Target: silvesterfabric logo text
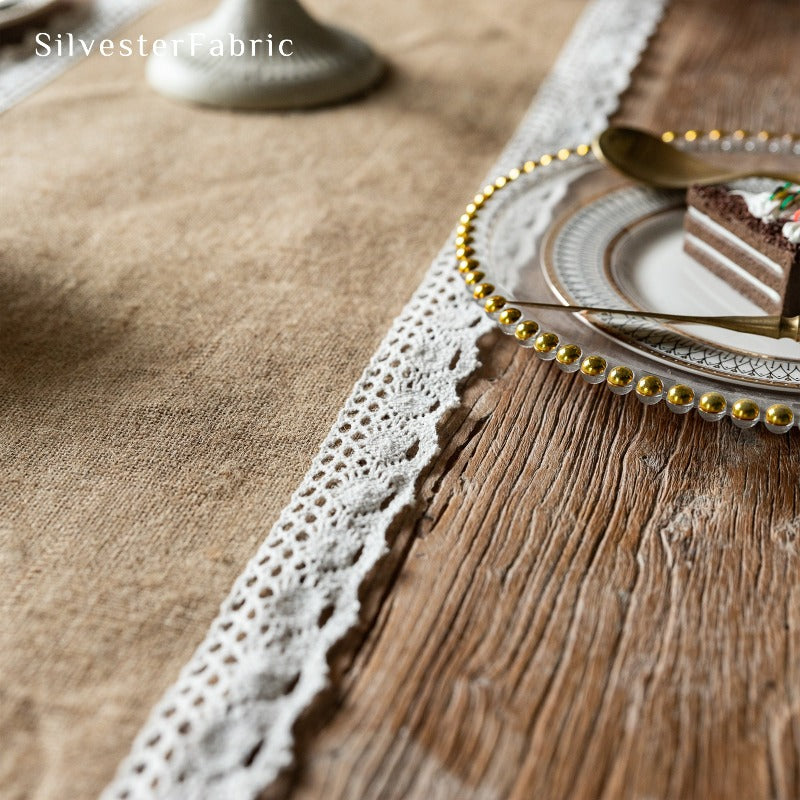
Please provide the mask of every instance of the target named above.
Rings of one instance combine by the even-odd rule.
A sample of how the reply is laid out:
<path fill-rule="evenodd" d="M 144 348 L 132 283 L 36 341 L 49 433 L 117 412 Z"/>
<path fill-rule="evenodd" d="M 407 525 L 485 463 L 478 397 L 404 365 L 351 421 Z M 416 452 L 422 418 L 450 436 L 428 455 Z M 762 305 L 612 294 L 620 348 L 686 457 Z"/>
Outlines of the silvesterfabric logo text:
<path fill-rule="evenodd" d="M 227 38 L 207 38 L 203 33 L 195 32 L 189 33 L 186 38 L 148 40 L 143 34 L 134 39 L 126 38 L 117 41 L 109 39 L 98 40 L 94 39 L 86 40 L 71 33 L 53 35 L 41 31 L 35 38 L 37 56 L 46 57 L 51 55 L 71 57 L 78 55 L 90 56 L 94 51 L 105 57 L 117 55 L 124 57 L 146 56 L 152 53 L 160 55 L 170 52 L 176 56 L 187 47 L 189 55 L 194 56 L 203 53 L 213 57 L 242 56 L 254 56 L 265 53 L 269 56 L 290 57 L 293 53 L 293 41 L 289 39 L 273 40 L 271 33 L 264 38 L 242 40 L 229 33 Z"/>

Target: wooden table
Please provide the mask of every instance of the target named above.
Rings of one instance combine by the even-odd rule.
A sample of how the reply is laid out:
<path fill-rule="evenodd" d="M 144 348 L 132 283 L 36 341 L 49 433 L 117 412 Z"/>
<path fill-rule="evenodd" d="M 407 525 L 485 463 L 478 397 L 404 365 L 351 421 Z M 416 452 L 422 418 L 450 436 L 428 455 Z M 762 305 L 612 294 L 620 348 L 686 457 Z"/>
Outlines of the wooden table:
<path fill-rule="evenodd" d="M 465 388 L 463 408 L 445 423 L 442 453 L 421 483 L 419 505 L 394 527 L 392 554 L 369 596 L 363 632 L 333 657 L 339 681 L 320 733 L 320 715 L 305 720 L 299 772 L 273 793 L 305 798 L 719 798 L 797 797 L 800 793 L 800 514 L 798 431 L 780 439 L 762 431 L 673 417 L 662 404 L 651 409 L 561 374 L 503 336 L 491 335 L 482 342 L 484 367 Z M 778 0 L 674 0 L 621 105 L 617 120 L 658 129 L 730 127 L 800 131 L 800 103 L 796 97 L 800 6 Z"/>

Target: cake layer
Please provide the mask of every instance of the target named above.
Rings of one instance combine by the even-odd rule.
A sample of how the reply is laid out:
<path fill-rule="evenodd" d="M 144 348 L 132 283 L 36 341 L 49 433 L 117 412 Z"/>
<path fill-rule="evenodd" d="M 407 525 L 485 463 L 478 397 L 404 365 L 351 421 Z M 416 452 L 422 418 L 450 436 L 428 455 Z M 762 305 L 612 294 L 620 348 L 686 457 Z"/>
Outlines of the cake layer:
<path fill-rule="evenodd" d="M 782 235 L 782 225 L 776 222 L 766 222 L 750 214 L 745 200 L 741 196 L 731 193 L 725 186 L 691 186 L 687 193 L 687 205 L 695 208 L 765 255 L 769 260 L 779 265 L 787 275 L 795 260 L 797 248 Z"/>
<path fill-rule="evenodd" d="M 800 313 L 800 248 L 783 234 L 784 221 L 765 216 L 763 219 L 751 213 L 745 198 L 723 186 L 692 186 L 687 193 L 686 235 L 685 250 L 708 269 L 723 279 L 770 314 L 779 313 L 790 316 Z"/>
<path fill-rule="evenodd" d="M 684 240 L 684 251 L 716 276 L 723 280 L 740 294 L 754 303 L 767 314 L 780 314 L 782 309 L 782 299 L 780 294 L 773 289 L 754 279 L 746 270 L 702 240 L 691 234 L 687 234 Z"/>
<path fill-rule="evenodd" d="M 737 237 L 693 208 L 689 208 L 684 220 L 685 233 L 700 239 L 751 274 L 754 280 L 782 296 L 788 278 L 780 266 L 771 261 Z"/>

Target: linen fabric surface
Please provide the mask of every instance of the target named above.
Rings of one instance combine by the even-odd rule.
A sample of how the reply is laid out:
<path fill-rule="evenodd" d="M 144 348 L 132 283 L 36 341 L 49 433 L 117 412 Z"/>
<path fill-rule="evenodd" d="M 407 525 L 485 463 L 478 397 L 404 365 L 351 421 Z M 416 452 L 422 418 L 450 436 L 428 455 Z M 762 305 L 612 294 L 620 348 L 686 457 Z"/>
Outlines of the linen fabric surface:
<path fill-rule="evenodd" d="M 225 595 L 288 499 L 364 365 L 452 226 L 453 215 L 475 188 L 505 142 L 580 11 L 582 2 L 466 4 L 456 14 L 447 2 L 389 5 L 373 18 L 365 6 L 349 1 L 309 6 L 366 36 L 394 65 L 385 86 L 358 103 L 313 112 L 278 115 L 238 114 L 182 106 L 157 96 L 145 85 L 141 59 L 91 57 L 0 117 L 3 173 L 0 225 L 1 369 L 0 506 L 0 784 L 11 798 L 89 797 L 103 789 L 149 711 L 199 643 Z M 119 35 L 161 36 L 213 7 L 176 0 L 156 8 Z"/>
<path fill-rule="evenodd" d="M 369 627 L 369 603 L 363 608 L 361 590 L 386 554 L 388 529 L 399 510 L 414 503 L 417 481 L 439 449 L 438 423 L 460 404 L 456 387 L 478 367 L 478 339 L 493 326 L 478 304 L 470 298 L 454 269 L 452 241 L 448 238 L 420 284 L 375 351 L 292 497 L 235 583 L 201 644 L 153 709 L 103 800 L 195 800 L 233 797 L 258 798 L 264 786 L 277 790 L 276 780 L 296 761 L 296 723 L 321 708 L 315 701 L 345 667 L 340 656 L 334 670 L 329 660 L 352 631 Z M 480 186 L 526 160 L 531 153 L 554 152 L 567 143 L 585 142 L 606 125 L 663 10 L 663 0 L 593 0 L 579 20 L 517 130 Z M 481 213 L 474 235 L 479 242 L 490 233 L 504 203 L 527 183 L 535 199 L 536 214 L 520 213 L 513 223 L 535 240 L 546 230 L 557 202 L 567 192 L 570 164 L 558 164 L 555 180 L 542 179 L 542 170 L 521 178 Z"/>

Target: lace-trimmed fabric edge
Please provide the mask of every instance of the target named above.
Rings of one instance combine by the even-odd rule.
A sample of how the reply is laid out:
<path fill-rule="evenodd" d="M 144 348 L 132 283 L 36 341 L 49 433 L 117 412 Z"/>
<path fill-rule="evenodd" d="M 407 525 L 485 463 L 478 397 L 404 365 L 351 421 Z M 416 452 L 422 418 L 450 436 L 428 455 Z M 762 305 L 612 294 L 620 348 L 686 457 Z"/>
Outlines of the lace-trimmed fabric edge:
<path fill-rule="evenodd" d="M 387 551 L 386 532 L 397 514 L 413 501 L 417 478 L 439 451 L 437 423 L 460 403 L 457 388 L 478 366 L 477 340 L 492 324 L 466 296 L 452 266 L 449 245 L 439 254 L 422 283 L 377 350 L 340 413 L 302 483 L 226 599 L 202 644 L 154 710 L 103 796 L 104 800 L 162 797 L 192 799 L 256 796 L 293 762 L 293 725 L 329 684 L 328 653 L 359 621 L 358 592 L 365 578 Z M 584 13 L 518 131 L 498 163 L 497 171 L 504 171 L 527 155 L 586 138 L 604 125 L 663 10 L 664 0 L 594 0 Z M 588 111 L 582 116 L 573 110 L 583 97 Z"/>
<path fill-rule="evenodd" d="M 111 33 L 140 15 L 156 4 L 160 0 L 94 0 L 90 8 L 67 8 L 46 19 L 43 28 L 30 28 L 19 43 L 6 45 L 0 55 L 0 113 L 12 107 L 86 57 L 78 48 L 74 56 L 60 55 L 54 50 L 47 56 L 36 55 L 36 36 L 41 32 L 49 33 L 53 37 L 62 32 L 72 32 L 76 39 L 90 40 L 100 38 Z"/>

